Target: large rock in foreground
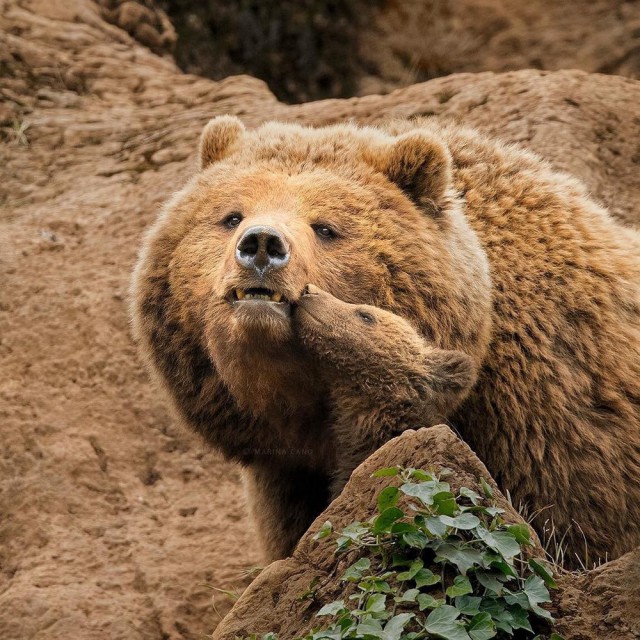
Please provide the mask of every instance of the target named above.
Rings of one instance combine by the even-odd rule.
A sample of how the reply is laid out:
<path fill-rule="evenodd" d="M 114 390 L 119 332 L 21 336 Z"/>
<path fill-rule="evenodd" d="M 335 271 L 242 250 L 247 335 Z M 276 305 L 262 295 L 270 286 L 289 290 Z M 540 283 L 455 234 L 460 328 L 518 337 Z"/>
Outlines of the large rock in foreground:
<path fill-rule="evenodd" d="M 640 221 L 640 83 L 617 77 L 571 72 L 461 75 L 440 79 L 382 96 L 290 106 L 279 103 L 261 81 L 237 76 L 218 83 L 181 73 L 171 61 L 158 57 L 101 17 L 101 8 L 90 0 L 0 0 L 0 431 L 0 635 L 4 638 L 146 640 L 198 638 L 212 630 L 220 619 L 211 604 L 212 588 L 240 590 L 249 582 L 242 572 L 259 561 L 236 470 L 176 427 L 164 410 L 161 395 L 148 383 L 129 338 L 126 302 L 129 276 L 142 232 L 153 220 L 162 201 L 190 175 L 200 129 L 211 116 L 224 113 L 240 115 L 249 127 L 270 119 L 292 120 L 312 125 L 349 119 L 370 123 L 387 118 L 423 115 L 453 119 L 537 151 L 558 167 L 575 173 L 620 219 Z M 216 608 L 224 615 L 229 604 L 217 597 Z"/>
<path fill-rule="evenodd" d="M 486 468 L 466 445 L 445 425 L 417 431 L 408 431 L 385 445 L 357 468 L 343 492 L 314 523 L 299 544 L 292 557 L 272 564 L 257 577 L 215 631 L 213 640 L 233 640 L 254 634 L 277 633 L 280 640 L 302 637 L 314 627 L 320 626 L 320 620 L 314 616 L 322 606 L 342 596 L 343 588 L 338 578 L 351 561 L 333 554 L 333 546 L 323 541 L 317 542 L 312 537 L 328 519 L 338 531 L 352 522 L 367 520 L 376 513 L 376 498 L 381 489 L 389 483 L 387 478 L 371 478 L 373 472 L 387 466 L 411 467 L 433 471 L 438 475 L 444 468 L 453 471 L 447 480 L 455 491 L 464 486 L 480 492 L 479 478 L 489 478 Z M 631 640 L 640 637 L 640 548 L 597 570 L 582 574 L 564 574 L 559 579 L 559 588 L 554 595 L 553 612 L 558 622 L 556 630 L 567 640 Z M 488 480 L 492 486 L 496 506 L 506 509 L 505 520 L 509 524 L 525 523 L 497 488 L 493 480 Z M 313 599 L 303 597 L 312 584 L 318 585 Z M 543 557 L 544 553 L 537 542 L 529 553 Z"/>

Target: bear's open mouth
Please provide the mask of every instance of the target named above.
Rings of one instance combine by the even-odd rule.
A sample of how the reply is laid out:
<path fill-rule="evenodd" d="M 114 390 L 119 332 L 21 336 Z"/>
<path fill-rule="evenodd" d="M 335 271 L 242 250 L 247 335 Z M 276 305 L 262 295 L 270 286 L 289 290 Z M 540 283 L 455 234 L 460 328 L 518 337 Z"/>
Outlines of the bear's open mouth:
<path fill-rule="evenodd" d="M 287 303 L 287 302 L 282 293 L 265 288 L 256 287 L 247 289 L 237 288 L 232 291 L 234 301 L 243 301 L 260 300 L 278 303 Z"/>

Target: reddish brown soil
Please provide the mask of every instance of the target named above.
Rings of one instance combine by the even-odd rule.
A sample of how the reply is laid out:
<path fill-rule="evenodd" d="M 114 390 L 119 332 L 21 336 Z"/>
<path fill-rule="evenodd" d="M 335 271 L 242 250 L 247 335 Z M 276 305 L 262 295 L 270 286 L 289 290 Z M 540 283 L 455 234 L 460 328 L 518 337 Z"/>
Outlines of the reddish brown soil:
<path fill-rule="evenodd" d="M 133 639 L 200 638 L 214 628 L 219 619 L 212 606 L 212 587 L 239 590 L 249 581 L 242 573 L 259 562 L 251 527 L 245 516 L 238 471 L 176 427 L 142 369 L 128 333 L 127 283 L 141 234 L 157 213 L 159 204 L 189 176 L 198 133 L 209 117 L 222 113 L 239 114 L 250 127 L 272 117 L 320 124 L 350 117 L 365 121 L 430 113 L 455 119 L 539 151 L 557 166 L 575 172 L 622 220 L 637 221 L 640 195 L 640 82 L 577 72 L 459 75 L 414 86 L 386 96 L 288 106 L 279 104 L 261 81 L 237 76 L 218 83 L 180 73 L 173 61 L 157 57 L 120 29 L 107 23 L 92 0 L 0 0 L 0 430 L 0 637 L 11 639 Z M 219 613 L 228 611 L 229 600 L 217 597 Z"/>

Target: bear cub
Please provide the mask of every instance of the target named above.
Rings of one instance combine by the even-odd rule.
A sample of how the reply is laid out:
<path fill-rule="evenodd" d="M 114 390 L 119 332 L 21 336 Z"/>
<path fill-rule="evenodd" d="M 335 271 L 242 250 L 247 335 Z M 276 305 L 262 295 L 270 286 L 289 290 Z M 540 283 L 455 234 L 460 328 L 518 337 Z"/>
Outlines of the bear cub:
<path fill-rule="evenodd" d="M 303 346 L 312 356 L 319 367 L 319 373 L 329 393 L 332 416 L 331 430 L 337 449 L 341 451 L 341 465 L 334 471 L 331 492 L 332 499 L 338 495 L 356 467 L 385 443 L 405 430 L 436 424 L 445 420 L 474 384 L 477 374 L 472 359 L 462 352 L 444 350 L 428 345 L 406 319 L 374 306 L 346 303 L 314 285 L 308 285 L 294 312 L 294 326 Z"/>

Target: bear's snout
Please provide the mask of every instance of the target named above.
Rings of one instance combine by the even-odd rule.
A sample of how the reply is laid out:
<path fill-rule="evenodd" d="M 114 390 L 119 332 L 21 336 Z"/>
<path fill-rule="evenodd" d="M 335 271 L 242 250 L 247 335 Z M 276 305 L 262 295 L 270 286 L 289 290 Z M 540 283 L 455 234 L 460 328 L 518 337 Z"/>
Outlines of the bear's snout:
<path fill-rule="evenodd" d="M 283 268 L 289 262 L 291 251 L 290 246 L 281 232 L 271 226 L 251 226 L 241 236 L 236 247 L 235 257 L 236 261 L 242 268 L 256 271 L 261 277 L 268 271 Z"/>

